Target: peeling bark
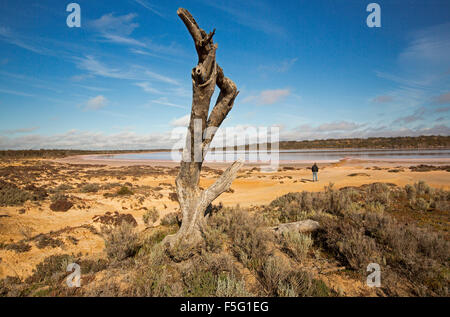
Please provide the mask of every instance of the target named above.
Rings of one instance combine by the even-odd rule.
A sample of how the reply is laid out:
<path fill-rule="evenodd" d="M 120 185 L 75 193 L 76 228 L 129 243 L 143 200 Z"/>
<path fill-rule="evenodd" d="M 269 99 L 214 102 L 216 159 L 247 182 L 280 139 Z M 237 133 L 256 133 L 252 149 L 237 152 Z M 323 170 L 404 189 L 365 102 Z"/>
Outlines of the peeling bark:
<path fill-rule="evenodd" d="M 216 52 L 218 45 L 213 43 L 214 30 L 208 34 L 200 27 L 187 9 L 179 8 L 177 13 L 185 25 L 193 39 L 198 56 L 198 62 L 191 72 L 193 94 L 190 121 L 187 138 L 179 173 L 176 179 L 176 188 L 183 219 L 180 229 L 175 235 L 167 236 L 163 241 L 167 246 L 169 251 L 179 245 L 195 247 L 201 240 L 201 227 L 204 221 L 206 209 L 218 196 L 230 188 L 232 182 L 236 177 L 237 173 L 243 162 L 237 161 L 230 166 L 217 180 L 212 186 L 205 190 L 201 190 L 199 186 L 200 174 L 203 162 L 216 131 L 220 126 L 233 106 L 235 100 L 239 92 L 234 82 L 225 76 L 223 70 L 216 62 Z M 210 102 L 216 86 L 220 89 L 220 93 L 210 114 L 209 115 Z M 195 121 L 201 122 L 201 135 L 196 136 Z M 200 145 L 194 142 L 196 138 L 201 140 Z"/>

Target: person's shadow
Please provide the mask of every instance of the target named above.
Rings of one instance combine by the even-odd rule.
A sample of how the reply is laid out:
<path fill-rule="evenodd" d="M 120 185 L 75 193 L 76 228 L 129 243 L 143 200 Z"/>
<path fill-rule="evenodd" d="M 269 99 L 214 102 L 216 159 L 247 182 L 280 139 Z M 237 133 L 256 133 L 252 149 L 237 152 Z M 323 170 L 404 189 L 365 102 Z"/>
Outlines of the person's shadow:
<path fill-rule="evenodd" d="M 309 182 L 313 182 L 313 180 L 311 179 L 301 178 L 301 180 L 300 181 L 304 183 Z"/>

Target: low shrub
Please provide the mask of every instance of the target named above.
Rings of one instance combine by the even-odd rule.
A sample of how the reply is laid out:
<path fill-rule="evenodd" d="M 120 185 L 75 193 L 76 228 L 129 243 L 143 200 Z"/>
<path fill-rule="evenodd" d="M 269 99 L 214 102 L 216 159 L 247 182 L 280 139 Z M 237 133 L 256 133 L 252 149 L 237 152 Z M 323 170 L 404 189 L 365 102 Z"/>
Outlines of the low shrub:
<path fill-rule="evenodd" d="M 22 205 L 26 201 L 32 199 L 33 195 L 29 192 L 21 189 L 14 184 L 10 183 L 0 180 L 0 206 L 11 206 Z"/>
<path fill-rule="evenodd" d="M 161 225 L 170 226 L 176 224 L 178 224 L 178 214 L 180 213 L 174 212 L 170 213 L 169 213 L 162 218 L 161 221 Z"/>
<path fill-rule="evenodd" d="M 293 231 L 287 231 L 282 234 L 280 241 L 283 250 L 289 255 L 298 261 L 302 261 L 306 256 L 309 250 L 313 243 L 313 241 L 310 235 L 305 234 Z"/>
<path fill-rule="evenodd" d="M 117 261 L 121 261 L 127 258 L 135 255 L 138 250 L 138 236 L 134 229 L 133 225 L 127 222 L 122 222 L 119 226 L 113 227 L 102 227 L 102 233 L 105 243 L 105 248 L 107 255 L 109 259 Z"/>
<path fill-rule="evenodd" d="M 151 209 L 146 211 L 143 216 L 143 220 L 146 225 L 152 224 L 156 222 L 158 220 L 159 216 L 159 214 L 155 207 L 154 207 Z"/>
<path fill-rule="evenodd" d="M 95 193 L 99 191 L 100 189 L 100 185 L 95 183 L 90 183 L 92 184 L 87 184 L 81 187 L 80 191 L 84 193 Z"/>
<path fill-rule="evenodd" d="M 121 196 L 133 195 L 134 194 L 133 191 L 132 191 L 126 186 L 122 186 L 116 193 L 116 195 Z"/>

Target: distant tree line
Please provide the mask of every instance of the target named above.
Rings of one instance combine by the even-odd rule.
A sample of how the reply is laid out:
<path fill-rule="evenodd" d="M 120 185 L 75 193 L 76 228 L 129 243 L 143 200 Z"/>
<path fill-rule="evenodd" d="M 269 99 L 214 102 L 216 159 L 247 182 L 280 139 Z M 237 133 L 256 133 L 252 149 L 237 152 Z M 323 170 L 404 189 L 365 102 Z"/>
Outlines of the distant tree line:
<path fill-rule="evenodd" d="M 159 149 L 157 150 L 74 150 L 52 149 L 42 149 L 38 150 L 0 150 L 0 158 L 61 158 L 76 155 L 84 155 L 101 154 L 108 155 L 128 153 L 137 153 L 150 152 L 163 151 Z"/>
<path fill-rule="evenodd" d="M 445 148 L 450 149 L 450 136 L 420 136 L 416 137 L 382 137 L 360 138 L 327 139 L 295 141 L 279 141 L 279 150 L 310 149 L 340 149 L 344 148 L 351 149 L 443 149 Z M 243 150 L 244 146 L 235 146 L 234 149 Z M 267 148 L 271 149 L 271 144 L 267 143 Z M 244 149 L 249 149 L 249 145 L 245 145 Z M 228 147 L 227 150 L 231 150 L 233 148 Z"/>
<path fill-rule="evenodd" d="M 416 137 L 383 137 L 361 138 L 333 139 L 296 141 L 281 141 L 279 145 L 280 149 L 305 149 L 328 148 L 360 148 L 383 149 L 411 149 L 418 148 L 422 149 L 437 148 L 450 148 L 450 136 L 420 136 Z"/>

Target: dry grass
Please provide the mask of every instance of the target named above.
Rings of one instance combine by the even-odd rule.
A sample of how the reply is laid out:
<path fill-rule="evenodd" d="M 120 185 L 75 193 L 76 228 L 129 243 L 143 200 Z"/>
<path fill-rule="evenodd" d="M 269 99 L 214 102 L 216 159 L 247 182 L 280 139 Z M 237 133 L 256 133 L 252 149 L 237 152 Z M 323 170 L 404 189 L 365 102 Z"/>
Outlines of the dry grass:
<path fill-rule="evenodd" d="M 204 243 L 192 249 L 180 244 L 176 256 L 167 253 L 160 242 L 169 234 L 173 234 L 179 229 L 177 213 L 170 214 L 161 219 L 161 224 L 137 233 L 134 225 L 124 221 L 103 229 L 105 250 L 109 260 L 84 262 L 86 284 L 96 272 L 108 269 L 113 280 L 109 281 L 107 274 L 102 280 L 71 293 L 60 286 L 67 273 L 61 268 L 71 260 L 84 261 L 71 255 L 63 255 L 48 258 L 38 265 L 34 274 L 24 282 L 10 277 L 0 282 L 0 295 L 28 296 L 32 294 L 68 296 L 78 295 L 141 296 L 284 296 L 330 296 L 335 293 L 313 273 L 311 264 L 319 253 L 323 255 L 320 260 L 345 266 L 347 275 L 365 281 L 367 265 L 372 262 L 381 264 L 383 274 L 381 294 L 396 296 L 448 296 L 448 253 L 449 247 L 448 233 L 426 223 L 418 226 L 415 221 L 417 214 L 432 217 L 434 213 L 446 214 L 450 199 L 449 192 L 430 188 L 423 181 L 403 188 L 387 184 L 377 183 L 337 190 L 331 185 L 321 192 L 291 193 L 278 198 L 267 206 L 250 210 L 237 207 L 210 206 L 207 219 L 202 228 Z M 292 232 L 277 237 L 269 228 L 274 224 L 301 220 L 311 218 L 320 221 L 321 229 L 312 235 L 308 235 Z M 153 208 L 145 213 L 144 220 L 147 224 L 156 222 L 158 212 Z M 56 246 L 58 240 L 45 238 L 32 240 L 45 246 Z M 408 215 L 408 224 L 404 220 L 404 215 Z M 2 244 L 1 248 L 8 248 L 8 244 Z M 111 213 L 105 216 L 114 217 Z"/>

